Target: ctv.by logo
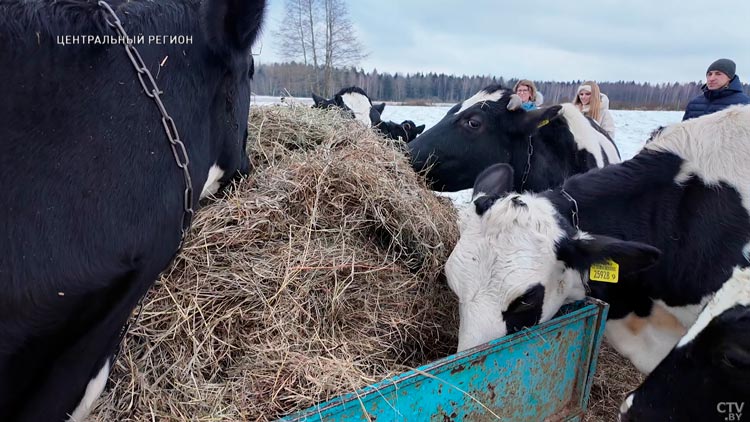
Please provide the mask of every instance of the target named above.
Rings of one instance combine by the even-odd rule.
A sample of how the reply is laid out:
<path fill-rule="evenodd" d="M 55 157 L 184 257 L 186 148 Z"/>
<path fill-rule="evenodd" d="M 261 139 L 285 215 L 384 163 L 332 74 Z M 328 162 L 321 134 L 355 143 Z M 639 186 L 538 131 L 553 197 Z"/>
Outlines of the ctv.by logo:
<path fill-rule="evenodd" d="M 741 419 L 744 406 L 744 402 L 739 403 L 737 402 L 719 402 L 716 408 L 719 413 L 725 416 L 723 421 L 740 421 Z"/>

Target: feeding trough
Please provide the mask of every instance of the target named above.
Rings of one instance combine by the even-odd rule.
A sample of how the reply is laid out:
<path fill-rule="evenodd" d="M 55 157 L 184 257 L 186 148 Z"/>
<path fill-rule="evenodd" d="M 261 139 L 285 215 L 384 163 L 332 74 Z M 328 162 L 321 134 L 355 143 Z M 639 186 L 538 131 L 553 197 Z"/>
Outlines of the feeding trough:
<path fill-rule="evenodd" d="M 553 320 L 445 358 L 283 418 L 282 422 L 315 421 L 472 421 L 483 420 L 522 421 L 580 421 L 587 405 L 608 308 L 607 304 L 591 297 L 564 307 Z"/>

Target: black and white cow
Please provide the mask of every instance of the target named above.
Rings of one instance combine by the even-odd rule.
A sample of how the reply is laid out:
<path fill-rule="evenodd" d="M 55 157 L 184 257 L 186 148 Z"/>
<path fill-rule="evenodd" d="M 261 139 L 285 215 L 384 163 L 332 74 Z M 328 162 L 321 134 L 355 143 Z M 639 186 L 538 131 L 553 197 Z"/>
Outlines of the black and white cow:
<path fill-rule="evenodd" d="M 381 115 L 385 107 L 385 103 L 374 105 L 364 90 L 358 87 L 355 86 L 342 89 L 330 99 L 326 99 L 315 94 L 311 94 L 314 102 L 313 108 L 329 108 L 336 107 L 351 113 L 355 119 L 369 127 L 375 126 L 381 122 Z"/>
<path fill-rule="evenodd" d="M 350 113 L 357 120 L 370 127 L 374 127 L 384 135 L 387 139 L 400 139 L 405 142 L 409 142 L 417 137 L 424 129 L 424 125 L 416 126 L 413 121 L 406 120 L 399 124 L 392 121 L 382 121 L 381 116 L 385 108 L 385 103 L 373 104 L 365 91 L 358 87 L 353 86 L 341 90 L 330 99 L 327 99 L 314 94 L 312 96 L 314 103 L 313 108 L 338 108 Z"/>
<path fill-rule="evenodd" d="M 384 135 L 387 139 L 400 139 L 405 142 L 411 142 L 420 134 L 424 131 L 426 125 L 421 125 L 417 126 L 412 120 L 406 120 L 399 124 L 392 121 L 382 121 L 376 126 Z"/>
<path fill-rule="evenodd" d="M 596 125 L 570 103 L 531 111 L 522 110 L 520 97 L 499 85 L 491 85 L 449 110 L 444 118 L 409 144 L 412 166 L 417 172 L 429 168 L 426 174 L 434 189 L 441 191 L 456 191 L 471 188 L 477 176 L 482 170 L 495 163 L 509 163 L 515 171 L 514 190 L 538 192 L 559 185 L 569 176 L 621 161 L 615 143 Z"/>
<path fill-rule="evenodd" d="M 186 183 L 164 130 L 171 125 L 145 92 L 123 44 L 102 41 L 106 35 L 116 40 L 118 35 L 105 21 L 115 21 L 95 0 L 70 0 L 54 2 L 0 1 L 0 163 L 0 185 L 4 186 L 0 213 L 0 421 L 82 421 L 105 386 L 125 324 L 137 303 L 175 256 L 181 240 L 181 220 L 186 206 L 197 207 L 199 196 L 211 194 L 235 176 L 250 172 L 245 148 L 253 66 L 250 48 L 258 33 L 266 5 L 264 0 L 235 1 L 231 0 L 111 0 L 112 5 L 129 36 L 143 35 L 146 41 L 134 44 L 162 91 L 161 98 L 185 145 L 195 198 L 185 205 Z M 148 36 L 180 35 L 182 40 L 148 42 Z M 70 38 L 64 46 L 58 36 L 99 36 L 99 42 Z"/>
<path fill-rule="evenodd" d="M 620 409 L 622 422 L 707 421 L 745 420 L 750 412 L 750 269 L 736 270 L 730 280 L 726 282 L 701 312 L 696 321 L 677 345 L 646 379 L 642 385 L 626 398 Z"/>
<path fill-rule="evenodd" d="M 736 107 L 666 128 L 633 159 L 569 178 L 561 187 L 538 194 L 507 194 L 515 186 L 512 168 L 499 165 L 490 168 L 476 181 L 476 212 L 468 214 L 459 241 L 446 264 L 447 280 L 460 301 L 460 351 L 551 318 L 564 302 L 583 298 L 589 287 L 593 296 L 611 303 L 606 331 L 607 339 L 642 372 L 649 372 L 666 356 L 696 318 L 703 305 L 730 276 L 734 268 L 750 266 L 750 106 Z M 619 282 L 615 284 L 590 280 L 591 266 L 609 259 L 619 264 Z"/>

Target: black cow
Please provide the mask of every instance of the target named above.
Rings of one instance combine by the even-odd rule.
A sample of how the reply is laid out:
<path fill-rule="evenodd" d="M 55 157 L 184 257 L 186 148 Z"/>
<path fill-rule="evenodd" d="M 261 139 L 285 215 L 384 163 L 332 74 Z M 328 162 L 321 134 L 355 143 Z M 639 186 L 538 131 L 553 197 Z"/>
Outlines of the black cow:
<path fill-rule="evenodd" d="M 122 43 L 115 43 L 118 33 L 105 22 L 115 22 L 102 5 L 90 0 L 69 0 L 52 2 L 0 1 L 0 166 L 0 182 L 4 189 L 0 215 L 0 421 L 40 421 L 83 420 L 104 388 L 127 318 L 162 270 L 167 268 L 179 248 L 185 207 L 198 207 L 199 192 L 206 196 L 250 168 L 245 150 L 253 61 L 249 50 L 260 28 L 266 1 L 202 0 L 112 0 L 112 6 L 130 37 L 145 36 L 134 44 L 162 92 L 161 99 L 184 143 L 195 197 L 192 203 L 185 204 L 186 178 L 177 163 L 164 129 L 174 130 L 144 89 Z M 183 37 L 169 41 L 148 38 L 167 34 Z"/>
<path fill-rule="evenodd" d="M 620 421 L 625 422 L 701 421 L 742 421 L 750 411 L 750 269 L 735 270 L 731 279 L 727 281 L 698 317 L 693 325 L 677 345 L 647 378 L 641 386 L 628 396 L 621 406 Z"/>
<path fill-rule="evenodd" d="M 392 121 L 382 121 L 376 126 L 383 134 L 387 139 L 400 139 L 406 143 L 413 141 L 418 135 L 422 133 L 425 128 L 425 125 L 421 125 L 417 126 L 412 120 L 406 120 L 399 124 Z"/>
<path fill-rule="evenodd" d="M 750 133 L 750 106 L 732 108 L 668 127 L 631 160 L 570 177 L 561 187 L 539 194 L 506 194 L 513 189 L 513 169 L 500 165 L 488 169 L 477 182 L 476 213 L 467 213 L 459 241 L 446 264 L 447 281 L 460 300 L 461 313 L 459 349 L 464 349 L 551 318 L 565 301 L 583 298 L 586 292 L 611 304 L 606 331 L 607 339 L 642 372 L 650 372 L 670 351 L 698 315 L 702 306 L 727 280 L 734 269 L 750 266 Z"/>
<path fill-rule="evenodd" d="M 342 89 L 330 99 L 326 99 L 315 94 L 311 94 L 314 102 L 313 108 L 328 108 L 337 107 L 351 113 L 356 120 L 361 122 L 369 127 L 375 126 L 381 122 L 380 116 L 384 109 L 385 103 L 374 106 L 364 90 L 355 86 Z"/>
<path fill-rule="evenodd" d="M 527 112 L 521 108 L 521 98 L 499 85 L 490 85 L 468 99 L 454 106 L 443 119 L 409 144 L 413 168 L 418 171 L 428 168 L 427 177 L 432 183 L 433 189 L 444 191 L 455 191 L 471 188 L 477 176 L 482 170 L 495 163 L 509 163 L 515 171 L 514 190 L 519 191 L 527 190 L 536 192 L 560 185 L 568 176 L 620 161 L 620 157 L 614 142 L 570 103 Z"/>

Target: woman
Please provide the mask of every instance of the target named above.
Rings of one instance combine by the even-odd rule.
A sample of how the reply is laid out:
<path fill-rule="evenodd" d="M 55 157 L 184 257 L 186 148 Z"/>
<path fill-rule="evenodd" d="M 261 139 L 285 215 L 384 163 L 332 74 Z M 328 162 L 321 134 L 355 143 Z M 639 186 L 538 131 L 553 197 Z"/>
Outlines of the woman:
<path fill-rule="evenodd" d="M 522 108 L 528 111 L 536 109 L 542 104 L 542 94 L 537 89 L 535 85 L 532 81 L 523 79 L 517 82 L 514 87 L 514 92 L 522 99 Z"/>
<path fill-rule="evenodd" d="M 597 84 L 593 81 L 587 81 L 578 87 L 575 99 L 573 103 L 587 116 L 593 119 L 605 130 L 612 140 L 614 140 L 615 131 L 615 127 L 613 119 L 609 110 L 609 101 L 607 96 L 601 93 Z"/>

